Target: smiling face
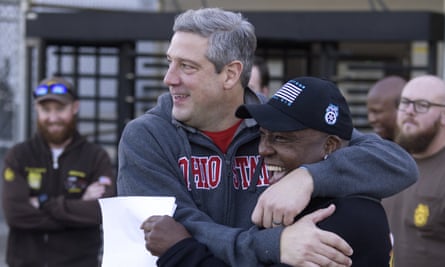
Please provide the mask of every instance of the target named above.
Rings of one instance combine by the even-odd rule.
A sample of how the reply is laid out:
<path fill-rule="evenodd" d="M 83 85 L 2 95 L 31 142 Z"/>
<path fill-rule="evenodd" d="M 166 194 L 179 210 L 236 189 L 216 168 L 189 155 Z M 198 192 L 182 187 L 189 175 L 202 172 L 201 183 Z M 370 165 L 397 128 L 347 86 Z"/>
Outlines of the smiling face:
<path fill-rule="evenodd" d="M 325 133 L 310 129 L 290 132 L 273 132 L 263 128 L 260 128 L 260 136 L 259 153 L 264 159 L 269 175 L 270 183 L 275 183 L 287 173 L 303 164 L 313 163 L 322 160 L 327 153 L 328 155 L 327 140 L 332 137 Z"/>
<path fill-rule="evenodd" d="M 49 100 L 47 101 L 43 101 L 36 104 L 37 118 L 37 123 L 38 129 L 48 143 L 50 147 L 62 147 L 68 143 L 72 136 L 76 128 L 76 118 L 75 116 L 78 111 L 79 106 L 79 102 L 75 101 L 65 105 L 56 101 Z"/>
<path fill-rule="evenodd" d="M 397 112 L 397 107 L 400 97 L 401 92 L 406 83 L 406 82 L 402 77 L 396 76 L 389 76 L 380 80 L 371 87 L 367 96 L 368 121 L 375 133 L 386 139 L 393 140 L 395 136 Z"/>
<path fill-rule="evenodd" d="M 373 131 L 379 135 L 383 138 L 392 140 L 394 136 L 396 125 L 397 112 L 396 101 L 392 99 L 375 97 L 369 97 L 367 103 L 368 115 L 368 119 L 369 123 L 373 129 Z"/>
<path fill-rule="evenodd" d="M 205 55 L 208 48 L 208 39 L 194 33 L 182 32 L 176 32 L 172 38 L 167 54 L 167 59 L 169 63 L 169 67 L 163 81 L 168 85 L 173 101 L 173 107 L 172 114 L 174 118 L 190 126 L 203 130 L 214 130 L 213 125 L 217 122 L 219 117 L 228 112 L 223 110 L 225 72 L 216 73 L 215 66 L 209 61 Z"/>

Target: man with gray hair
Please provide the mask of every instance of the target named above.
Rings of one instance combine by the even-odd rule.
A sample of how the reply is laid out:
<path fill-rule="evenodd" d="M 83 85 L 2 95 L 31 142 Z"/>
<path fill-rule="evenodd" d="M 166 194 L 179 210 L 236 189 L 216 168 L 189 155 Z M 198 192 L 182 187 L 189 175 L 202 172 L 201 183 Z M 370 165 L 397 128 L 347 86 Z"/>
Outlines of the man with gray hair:
<path fill-rule="evenodd" d="M 379 198 L 386 197 L 399 191 L 413 183 L 417 179 L 415 165 L 409 155 L 396 145 L 382 140 L 374 135 L 365 135 L 354 130 L 350 146 L 343 149 L 348 153 L 339 153 L 320 163 L 307 165 L 292 172 L 270 188 L 275 187 L 284 181 L 297 183 L 287 195 L 289 200 L 275 210 L 259 205 L 262 228 L 253 225 L 249 217 L 256 205 L 258 197 L 268 188 L 269 180 L 267 171 L 258 152 L 259 126 L 254 120 L 243 120 L 235 116 L 236 109 L 243 104 L 265 103 L 266 98 L 262 98 L 247 87 L 256 47 L 254 28 L 241 14 L 214 8 L 189 10 L 177 16 L 173 28 L 174 33 L 166 54 L 169 65 L 163 81 L 169 86 L 169 92 L 159 97 L 157 106 L 125 126 L 119 148 L 118 195 L 175 196 L 177 207 L 174 218 L 184 225 L 194 238 L 208 247 L 213 254 L 231 266 L 257 266 L 280 262 L 284 259 L 286 264 L 303 266 L 311 264 L 337 266 L 350 265 L 351 248 L 338 235 L 316 228 L 315 223 L 330 214 L 331 210 L 326 210 L 319 216 L 310 220 L 303 219 L 293 224 L 295 215 L 306 206 L 312 195 L 341 196 L 362 193 Z M 336 183 L 327 182 L 329 176 L 337 176 Z M 165 252 L 165 248 L 153 253 L 159 255 Z M 378 171 L 383 174 L 377 177 L 373 174 Z M 284 212 L 283 206 L 288 207 L 289 212 Z M 290 245 L 282 244 L 284 238 Z M 146 229 L 146 235 L 150 233 L 150 229 Z"/>

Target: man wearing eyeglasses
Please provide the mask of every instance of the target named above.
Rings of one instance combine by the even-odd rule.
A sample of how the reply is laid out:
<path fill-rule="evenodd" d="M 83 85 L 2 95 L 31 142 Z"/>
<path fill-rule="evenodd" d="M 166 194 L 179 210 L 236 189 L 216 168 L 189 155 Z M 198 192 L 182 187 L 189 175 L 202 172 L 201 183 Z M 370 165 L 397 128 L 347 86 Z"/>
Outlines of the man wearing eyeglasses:
<path fill-rule="evenodd" d="M 435 267 L 444 266 L 445 259 L 445 148 L 445 82 L 436 76 L 426 75 L 411 79 L 403 89 L 398 110 L 397 123 L 398 129 L 395 141 L 407 150 L 414 158 L 419 168 L 420 176 L 417 182 L 402 192 L 384 201 L 394 239 L 393 263 L 395 267 L 414 267 L 422 266 Z"/>
<path fill-rule="evenodd" d="M 37 133 L 31 138 L 13 147 L 6 153 L 3 174 L 3 207 L 9 230 L 6 259 L 9 267 L 62 267 L 95 267 L 99 266 L 102 243 L 100 223 L 101 218 L 98 198 L 115 196 L 115 174 L 110 158 L 104 149 L 87 141 L 77 130 L 76 125 L 79 102 L 76 90 L 66 79 L 53 77 L 42 81 L 33 92 L 34 104 L 37 115 Z"/>

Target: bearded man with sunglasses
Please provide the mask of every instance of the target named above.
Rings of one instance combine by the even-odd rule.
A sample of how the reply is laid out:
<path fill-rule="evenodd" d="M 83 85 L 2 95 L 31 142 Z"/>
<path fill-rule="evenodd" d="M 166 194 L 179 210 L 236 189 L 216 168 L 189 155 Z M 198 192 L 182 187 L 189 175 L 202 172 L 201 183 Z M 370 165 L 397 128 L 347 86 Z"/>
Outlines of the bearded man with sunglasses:
<path fill-rule="evenodd" d="M 61 267 L 99 267 L 102 244 L 100 207 L 97 198 L 114 196 L 116 192 L 115 181 L 115 172 L 109 156 L 103 148 L 87 141 L 85 137 L 81 136 L 76 127 L 79 102 L 77 93 L 71 83 L 61 77 L 52 77 L 42 81 L 33 92 L 35 109 L 37 114 L 37 131 L 33 137 L 12 147 L 5 156 L 3 175 L 3 209 L 9 228 L 6 259 L 9 267 Z"/>
<path fill-rule="evenodd" d="M 441 78 L 431 75 L 424 75 L 411 79 L 403 89 L 397 115 L 397 133 L 395 141 L 409 152 L 416 161 L 420 174 L 418 181 L 400 193 L 383 201 L 387 212 L 391 230 L 394 237 L 393 266 L 398 267 L 407 267 L 422 266 L 435 267 L 444 266 L 445 260 L 445 155 L 445 82 Z"/>

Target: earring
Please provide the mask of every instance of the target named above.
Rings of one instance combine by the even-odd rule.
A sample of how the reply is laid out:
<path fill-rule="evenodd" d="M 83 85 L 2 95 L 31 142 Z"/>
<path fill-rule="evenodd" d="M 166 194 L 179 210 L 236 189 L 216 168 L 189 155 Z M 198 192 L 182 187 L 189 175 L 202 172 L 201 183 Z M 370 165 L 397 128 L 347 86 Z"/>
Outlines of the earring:
<path fill-rule="evenodd" d="M 328 158 L 329 154 L 325 154 L 323 158 L 323 160 L 326 160 Z"/>

